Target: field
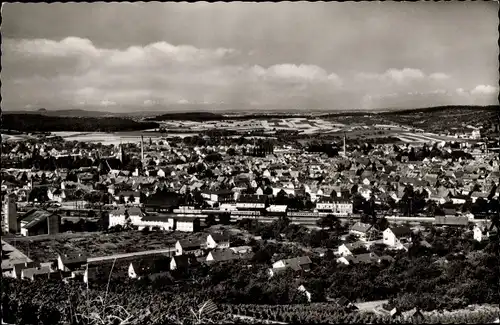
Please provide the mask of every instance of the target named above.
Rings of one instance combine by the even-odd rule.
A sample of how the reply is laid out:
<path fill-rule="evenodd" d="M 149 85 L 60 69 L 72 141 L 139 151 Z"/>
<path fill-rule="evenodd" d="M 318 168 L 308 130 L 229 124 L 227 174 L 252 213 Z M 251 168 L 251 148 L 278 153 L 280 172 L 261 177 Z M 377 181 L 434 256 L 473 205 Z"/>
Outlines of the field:
<path fill-rule="evenodd" d="M 4 240 L 24 253 L 35 261 L 42 262 L 57 258 L 57 253 L 84 253 L 91 257 L 97 257 L 123 253 L 138 252 L 142 251 L 168 248 L 174 246 L 176 241 L 180 239 L 195 238 L 201 238 L 207 235 L 202 233 L 193 234 L 189 233 L 173 232 L 169 233 L 163 232 L 151 232 L 147 234 L 136 231 L 113 233 L 107 234 L 101 233 L 71 234 L 60 234 L 53 236 L 41 236 L 26 238 L 4 238 Z"/>
<path fill-rule="evenodd" d="M 101 143 L 104 145 L 117 145 L 121 143 L 139 143 L 141 140 L 141 135 L 143 135 L 145 141 L 149 141 L 149 138 L 156 141 L 163 137 L 160 133 L 146 132 L 137 131 L 112 133 L 96 132 L 69 132 L 66 131 L 62 132 L 52 132 L 53 135 L 62 137 L 67 141 L 74 141 L 94 143 Z M 168 133 L 168 137 L 184 137 L 197 135 L 197 133 Z"/>

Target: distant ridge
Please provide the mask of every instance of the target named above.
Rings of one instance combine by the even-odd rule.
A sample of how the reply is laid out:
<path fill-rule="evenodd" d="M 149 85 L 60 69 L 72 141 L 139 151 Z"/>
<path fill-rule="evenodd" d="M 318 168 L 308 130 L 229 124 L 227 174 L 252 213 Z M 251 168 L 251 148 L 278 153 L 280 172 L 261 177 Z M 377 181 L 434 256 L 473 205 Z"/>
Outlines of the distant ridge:
<path fill-rule="evenodd" d="M 151 116 L 146 120 L 153 121 L 176 120 L 207 121 L 224 120 L 259 119 L 269 118 L 304 117 L 318 116 L 324 117 L 333 116 L 331 117 L 374 115 L 395 115 L 445 111 L 455 109 L 477 109 L 491 111 L 496 111 L 500 110 L 499 105 L 481 106 L 454 105 L 417 108 L 411 109 L 389 108 L 370 110 L 317 110 L 309 111 L 294 109 L 287 111 L 285 108 L 264 110 L 261 109 L 255 110 L 255 113 L 249 113 L 242 111 L 231 111 L 226 108 L 225 110 L 209 109 L 209 106 L 203 107 L 192 105 L 185 105 L 185 110 L 181 110 L 178 105 L 174 108 L 169 106 L 168 113 L 162 114 L 167 108 L 162 110 L 141 110 L 133 112 L 111 112 L 91 110 L 76 109 L 49 110 L 45 109 L 13 111 L 15 110 L 1 112 L 6 115 L 16 114 L 35 115 L 40 115 L 54 117 L 138 117 L 144 117 Z"/>
<path fill-rule="evenodd" d="M 66 131 L 104 132 L 135 131 L 150 129 L 159 127 L 159 123 L 149 122 L 138 122 L 131 119 L 119 117 L 108 117 L 102 116 L 100 117 L 76 116 L 71 117 L 67 116 L 49 116 L 35 113 L 33 114 L 6 114 L 2 116 L 2 129 L 12 130 L 24 132 L 43 132 Z"/>
<path fill-rule="evenodd" d="M 305 118 L 313 116 L 318 117 L 332 117 L 384 115 L 402 115 L 428 112 L 426 113 L 441 112 L 451 110 L 472 110 L 497 111 L 500 109 L 498 105 L 484 106 L 443 106 L 409 109 L 400 109 L 369 111 L 346 111 L 324 112 L 299 113 L 293 110 L 289 113 L 281 112 L 268 112 L 229 114 L 202 112 L 168 113 L 145 119 L 148 121 L 186 120 L 193 121 L 205 121 L 228 120 L 263 119 L 270 118 L 288 118 L 292 117 L 301 118 Z"/>
<path fill-rule="evenodd" d="M 500 107 L 499 105 L 478 106 L 456 105 L 449 105 L 447 106 L 440 106 L 420 108 L 411 109 L 395 110 L 390 110 L 381 112 L 377 112 L 376 114 L 383 115 L 388 115 L 409 114 L 416 113 L 433 112 L 437 112 L 456 109 L 474 109 L 488 111 L 499 111 Z"/>
<path fill-rule="evenodd" d="M 31 111 L 26 110 L 20 111 L 4 111 L 1 113 L 6 114 L 18 114 L 41 115 L 48 116 L 67 117 L 98 117 L 113 116 L 120 115 L 113 113 L 107 112 L 93 111 L 89 111 L 81 109 L 52 110 L 48 110 L 44 108 L 39 109 Z"/>

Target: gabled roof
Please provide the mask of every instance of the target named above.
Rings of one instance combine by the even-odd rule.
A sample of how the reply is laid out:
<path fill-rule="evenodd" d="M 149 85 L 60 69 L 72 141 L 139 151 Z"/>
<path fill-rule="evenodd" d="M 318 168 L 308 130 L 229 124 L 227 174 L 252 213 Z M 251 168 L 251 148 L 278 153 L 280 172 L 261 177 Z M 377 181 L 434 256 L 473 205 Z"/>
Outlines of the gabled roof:
<path fill-rule="evenodd" d="M 41 222 L 45 221 L 49 216 L 55 215 L 55 213 L 44 210 L 33 209 L 28 212 L 22 216 L 20 217 L 20 221 L 24 223 L 25 221 L 26 223 L 23 227 L 27 229 L 33 227 Z"/>
<path fill-rule="evenodd" d="M 225 234 L 217 233 L 213 233 L 211 234 L 210 234 L 212 238 L 215 242 L 229 242 L 230 238 L 229 235 Z"/>
<path fill-rule="evenodd" d="M 378 256 L 376 254 L 372 253 L 363 253 L 365 254 L 351 255 L 345 257 L 349 262 L 350 263 L 354 264 L 365 263 L 370 263 L 374 261 L 378 260 Z"/>
<path fill-rule="evenodd" d="M 368 232 L 372 227 L 372 226 L 373 225 L 364 223 L 358 222 L 357 222 L 351 227 L 350 231 L 356 231 L 364 233 Z"/>
<path fill-rule="evenodd" d="M 390 229 L 392 231 L 397 238 L 410 235 L 412 232 L 412 231 L 409 227 L 401 226 L 399 227 L 392 227 L 387 229 Z"/>
<path fill-rule="evenodd" d="M 150 258 L 145 258 L 147 259 L 143 259 L 136 261 L 132 261 L 131 264 L 133 268 L 135 273 L 140 276 L 151 274 L 155 264 L 155 260 Z"/>
<path fill-rule="evenodd" d="M 289 267 L 296 271 L 300 270 L 305 266 L 309 266 L 307 265 L 312 264 L 312 262 L 308 256 L 303 256 L 299 257 L 282 260 L 285 267 Z"/>
<path fill-rule="evenodd" d="M 192 257 L 188 255 L 176 255 L 178 256 L 173 256 L 172 259 L 175 263 L 177 267 L 177 268 L 181 268 L 189 266 L 190 262 L 190 259 L 192 259 Z"/>
<path fill-rule="evenodd" d="M 38 267 L 36 268 L 26 268 L 21 271 L 23 276 L 27 278 L 32 278 L 38 275 L 46 274 L 47 275 L 51 272 L 50 267 Z"/>
<path fill-rule="evenodd" d="M 356 241 L 358 242 L 343 244 L 344 245 L 345 245 L 347 249 L 349 249 L 351 252 L 353 249 L 364 248 L 366 244 L 360 241 Z"/>
<path fill-rule="evenodd" d="M 183 250 L 189 250 L 200 249 L 202 244 L 201 241 L 197 240 L 192 240 L 186 239 L 184 240 L 179 240 L 178 243 L 179 243 Z"/>
<path fill-rule="evenodd" d="M 83 254 L 61 254 L 59 255 L 64 265 L 79 264 L 83 264 L 87 263 L 87 256 Z"/>
<path fill-rule="evenodd" d="M 236 259 L 240 259 L 240 255 L 235 253 L 230 249 L 216 249 L 209 253 L 212 257 L 214 262 L 215 261 L 227 261 Z"/>

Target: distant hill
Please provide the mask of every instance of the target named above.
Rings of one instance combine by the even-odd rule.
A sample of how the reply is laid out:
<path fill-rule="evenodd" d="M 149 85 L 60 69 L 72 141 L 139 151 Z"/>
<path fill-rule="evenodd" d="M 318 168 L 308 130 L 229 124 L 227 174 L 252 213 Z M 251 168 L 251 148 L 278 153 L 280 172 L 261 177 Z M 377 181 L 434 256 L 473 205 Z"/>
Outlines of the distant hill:
<path fill-rule="evenodd" d="M 500 108 L 498 105 L 482 106 L 473 106 L 457 105 L 453 106 L 441 106 L 421 108 L 410 109 L 400 110 L 394 110 L 375 113 L 381 115 L 401 115 L 417 113 L 432 113 L 449 111 L 466 110 L 476 110 L 489 111 L 493 111 L 497 112 Z"/>
<path fill-rule="evenodd" d="M 105 132 L 132 131 L 149 129 L 154 128 L 158 128 L 160 124 L 153 122 L 137 122 L 130 119 L 117 117 L 72 117 L 50 116 L 38 114 L 11 114 L 2 115 L 2 129 L 15 130 L 25 132 L 40 132 L 63 131 Z"/>
<path fill-rule="evenodd" d="M 79 109 L 57 110 L 49 110 L 42 108 L 35 111 L 3 111 L 2 113 L 6 115 L 16 114 L 35 115 L 53 116 L 64 117 L 98 117 L 111 116 L 118 115 L 113 113 L 107 112 L 94 111 L 90 111 Z"/>

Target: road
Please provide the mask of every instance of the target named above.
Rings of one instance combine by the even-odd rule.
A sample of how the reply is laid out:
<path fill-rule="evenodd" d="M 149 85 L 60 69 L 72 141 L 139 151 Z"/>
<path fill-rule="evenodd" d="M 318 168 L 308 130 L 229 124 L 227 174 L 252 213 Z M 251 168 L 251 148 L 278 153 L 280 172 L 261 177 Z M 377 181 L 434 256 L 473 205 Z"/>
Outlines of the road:
<path fill-rule="evenodd" d="M 110 255 L 106 256 L 94 257 L 88 258 L 87 261 L 89 264 L 92 263 L 97 263 L 107 261 L 112 261 L 116 259 L 118 260 L 121 259 L 125 259 L 140 256 L 157 255 L 162 254 L 166 254 L 173 255 L 171 254 L 175 252 L 175 247 L 170 247 L 170 248 L 146 251 L 127 253 Z"/>

